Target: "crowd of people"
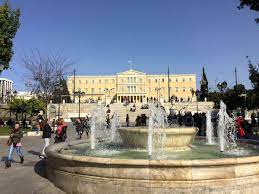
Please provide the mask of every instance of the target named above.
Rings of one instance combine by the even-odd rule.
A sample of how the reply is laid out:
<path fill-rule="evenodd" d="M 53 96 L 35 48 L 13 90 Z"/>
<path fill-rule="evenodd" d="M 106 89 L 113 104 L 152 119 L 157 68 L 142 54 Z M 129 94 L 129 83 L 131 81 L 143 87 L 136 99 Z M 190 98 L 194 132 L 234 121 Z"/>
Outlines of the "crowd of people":
<path fill-rule="evenodd" d="M 46 158 L 45 151 L 46 147 L 50 144 L 50 140 L 53 132 L 55 134 L 54 143 L 58 143 L 66 141 L 67 137 L 67 125 L 62 118 L 55 120 L 55 119 L 50 123 L 39 114 L 37 121 L 34 125 L 33 130 L 37 132 L 42 131 L 42 138 L 44 141 L 44 143 L 41 154 L 38 156 L 41 158 Z M 206 136 L 206 125 L 207 119 L 205 113 L 195 113 L 187 112 L 183 114 L 171 112 L 168 116 L 167 119 L 169 126 L 175 124 L 180 126 L 197 127 L 198 130 L 197 135 L 202 136 Z M 7 143 L 9 147 L 8 158 L 6 162 L 6 168 L 11 167 L 12 159 L 13 152 L 15 151 L 20 158 L 20 163 L 24 163 L 24 156 L 22 153 L 22 146 L 21 139 L 23 138 L 23 134 L 22 127 L 26 127 L 23 122 L 15 122 L 10 118 L 6 123 L 0 118 L 0 127 L 6 125 L 13 126 Z M 235 118 L 236 130 L 238 138 L 247 137 L 248 133 L 249 134 L 257 133 L 258 121 L 258 117 L 256 118 L 255 114 L 252 114 L 249 122 L 242 115 L 238 113 Z M 83 134 L 85 133 L 88 139 L 91 127 L 90 124 L 91 118 L 87 116 L 84 118 L 76 118 L 72 120 L 74 126 L 76 131 L 76 139 L 82 139 Z M 135 126 L 147 126 L 147 122 L 148 118 L 145 113 L 137 116 L 135 122 Z M 107 129 L 110 125 L 110 116 L 111 111 L 108 106 L 106 119 Z M 217 125 L 218 117 L 216 116 L 212 116 L 213 129 L 216 129 Z M 130 125 L 130 121 L 129 114 L 126 114 L 126 124 L 128 128 Z M 234 118 L 233 114 L 229 114 L 230 116 Z M 215 134 L 218 132 L 215 130 Z"/>

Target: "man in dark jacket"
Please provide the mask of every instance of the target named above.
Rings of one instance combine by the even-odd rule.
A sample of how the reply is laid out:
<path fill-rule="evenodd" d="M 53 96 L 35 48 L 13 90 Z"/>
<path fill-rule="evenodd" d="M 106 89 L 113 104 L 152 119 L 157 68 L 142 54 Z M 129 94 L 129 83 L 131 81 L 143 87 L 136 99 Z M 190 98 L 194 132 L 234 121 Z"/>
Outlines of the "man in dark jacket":
<path fill-rule="evenodd" d="M 82 137 L 83 132 L 84 130 L 84 126 L 80 119 L 78 118 L 76 118 L 76 120 L 74 124 L 76 126 L 77 138 L 81 139 Z"/>

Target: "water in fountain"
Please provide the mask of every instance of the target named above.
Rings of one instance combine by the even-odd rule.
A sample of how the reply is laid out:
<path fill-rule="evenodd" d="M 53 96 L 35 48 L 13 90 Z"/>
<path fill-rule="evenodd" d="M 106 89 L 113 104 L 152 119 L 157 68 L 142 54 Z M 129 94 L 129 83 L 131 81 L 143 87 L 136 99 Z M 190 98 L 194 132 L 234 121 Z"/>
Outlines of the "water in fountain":
<path fill-rule="evenodd" d="M 166 135 L 163 129 L 168 126 L 167 117 L 165 110 L 158 104 L 149 104 L 150 113 L 148 129 L 148 141 L 147 139 L 148 156 L 149 158 L 154 157 L 159 159 L 164 157 L 164 144 L 166 137 Z"/>
<path fill-rule="evenodd" d="M 99 104 L 91 111 L 91 136 L 90 140 L 91 146 L 91 150 L 96 149 L 96 147 L 100 147 L 101 145 L 105 140 L 108 134 L 107 130 L 106 117 L 106 113 L 103 105 Z"/>
<path fill-rule="evenodd" d="M 207 121 L 206 122 L 206 136 L 207 144 L 211 145 L 215 144 L 214 136 L 213 125 L 211 121 L 211 112 L 212 111 L 208 110 L 206 116 Z"/>
<path fill-rule="evenodd" d="M 220 109 L 218 114 L 219 118 L 218 125 L 218 135 L 220 151 L 229 151 L 238 150 L 237 143 L 237 139 L 235 123 L 234 119 L 230 117 L 227 113 L 227 109 L 226 106 L 223 101 L 220 101 Z"/>
<path fill-rule="evenodd" d="M 117 142 L 119 137 L 118 132 L 119 131 L 117 131 L 120 126 L 119 116 L 117 112 L 115 111 L 111 119 L 111 142 Z"/>

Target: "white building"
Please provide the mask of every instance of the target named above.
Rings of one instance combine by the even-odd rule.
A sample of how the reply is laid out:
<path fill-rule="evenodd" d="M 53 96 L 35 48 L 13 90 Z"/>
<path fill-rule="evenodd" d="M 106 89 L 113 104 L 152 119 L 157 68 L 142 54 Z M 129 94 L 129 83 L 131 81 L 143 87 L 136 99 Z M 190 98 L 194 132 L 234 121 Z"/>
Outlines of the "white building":
<path fill-rule="evenodd" d="M 5 78 L 0 78 L 0 100 L 1 98 L 0 102 L 5 103 L 6 103 L 6 99 L 8 98 L 8 95 L 11 95 L 13 90 L 13 81 L 10 80 Z"/>
<path fill-rule="evenodd" d="M 21 99 L 28 100 L 34 97 L 36 98 L 37 97 L 36 94 L 33 94 L 29 91 L 18 91 L 15 97 L 16 98 Z"/>

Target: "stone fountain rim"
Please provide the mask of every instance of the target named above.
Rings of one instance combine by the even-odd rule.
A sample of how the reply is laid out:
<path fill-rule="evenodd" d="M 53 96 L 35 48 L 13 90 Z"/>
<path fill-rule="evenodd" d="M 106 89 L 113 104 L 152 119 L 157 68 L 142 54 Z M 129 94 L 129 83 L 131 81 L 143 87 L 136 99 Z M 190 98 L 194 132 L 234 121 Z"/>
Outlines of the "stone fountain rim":
<path fill-rule="evenodd" d="M 197 128 L 195 127 L 166 127 L 168 128 L 163 128 L 168 135 L 170 133 L 175 134 L 184 134 L 195 133 L 197 132 Z M 138 132 L 141 133 L 147 133 L 148 129 L 148 127 L 145 127 L 142 126 L 138 127 L 121 127 L 117 130 L 122 131 Z"/>
<path fill-rule="evenodd" d="M 60 143 L 51 145 L 46 148 L 45 152 L 48 157 L 52 157 L 60 159 L 78 162 L 97 164 L 110 165 L 121 165 L 144 166 L 148 166 L 146 167 L 154 166 L 177 167 L 187 167 L 212 166 L 233 165 L 253 163 L 259 163 L 259 156 L 254 156 L 230 158 L 212 159 L 208 159 L 186 160 L 159 160 L 137 159 L 127 159 L 105 158 L 99 157 L 79 156 L 75 155 L 63 154 L 59 153 L 60 150 L 68 145 L 76 145 L 89 142 L 88 140 L 81 140 L 79 141 L 73 141 L 68 144 L 66 143 Z"/>

